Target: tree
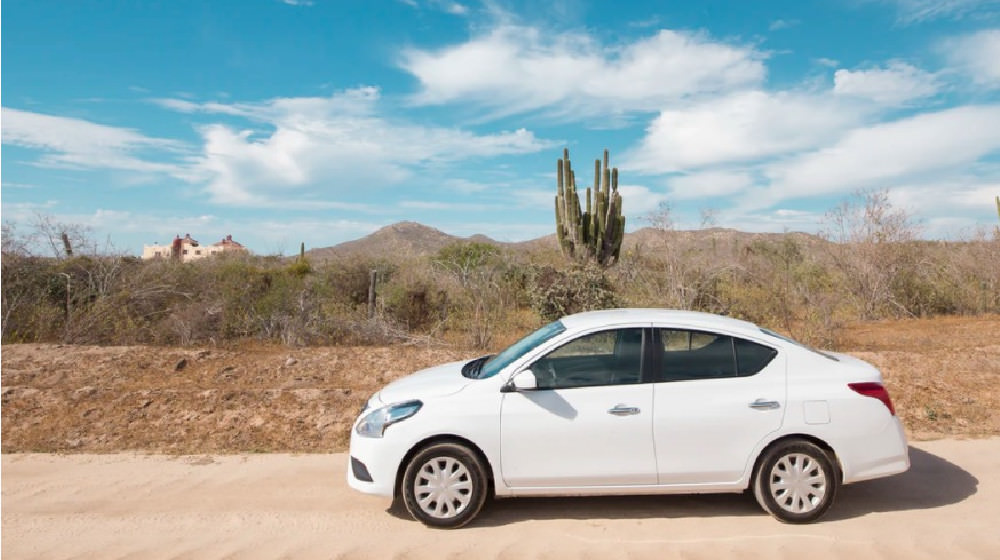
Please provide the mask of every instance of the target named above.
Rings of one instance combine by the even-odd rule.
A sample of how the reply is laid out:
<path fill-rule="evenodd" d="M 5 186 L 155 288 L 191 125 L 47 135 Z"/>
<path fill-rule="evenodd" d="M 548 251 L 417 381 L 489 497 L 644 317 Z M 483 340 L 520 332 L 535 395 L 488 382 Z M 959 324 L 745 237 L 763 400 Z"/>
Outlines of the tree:
<path fill-rule="evenodd" d="M 920 261 L 920 248 L 913 243 L 919 230 L 906 211 L 892 206 L 886 190 L 873 191 L 860 191 L 851 199 L 831 210 L 826 217 L 826 228 L 821 234 L 832 243 L 831 254 L 835 265 L 841 273 L 844 284 L 857 307 L 863 319 L 875 319 L 887 313 L 909 315 L 914 314 L 906 306 L 903 298 L 897 297 L 897 289 L 904 274 L 912 272 Z"/>
<path fill-rule="evenodd" d="M 444 271 L 458 283 L 458 297 L 462 306 L 469 314 L 464 320 L 470 334 L 470 343 L 477 349 L 487 348 L 492 342 L 494 333 L 501 316 L 507 307 L 502 286 L 502 277 L 506 264 L 498 247 L 488 243 L 459 241 L 443 247 L 431 261 L 436 267 Z"/>

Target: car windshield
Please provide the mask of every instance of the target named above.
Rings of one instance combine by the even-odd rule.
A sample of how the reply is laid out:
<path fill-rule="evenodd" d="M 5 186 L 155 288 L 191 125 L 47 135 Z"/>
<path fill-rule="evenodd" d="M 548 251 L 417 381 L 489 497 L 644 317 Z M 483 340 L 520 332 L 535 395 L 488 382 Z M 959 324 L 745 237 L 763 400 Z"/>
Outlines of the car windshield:
<path fill-rule="evenodd" d="M 521 357 L 534 348 L 566 330 L 561 321 L 555 321 L 533 332 L 491 358 L 483 364 L 479 375 L 480 379 L 491 377 L 495 375 L 514 361 Z"/>

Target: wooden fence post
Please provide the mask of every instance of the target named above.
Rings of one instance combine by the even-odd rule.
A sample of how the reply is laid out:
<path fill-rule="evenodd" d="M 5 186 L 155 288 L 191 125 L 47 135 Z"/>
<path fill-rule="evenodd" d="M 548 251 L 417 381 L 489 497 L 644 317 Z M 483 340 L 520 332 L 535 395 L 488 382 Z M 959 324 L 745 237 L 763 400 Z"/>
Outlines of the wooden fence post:
<path fill-rule="evenodd" d="M 368 318 L 370 319 L 374 317 L 375 313 L 376 286 L 377 278 L 377 270 L 370 270 L 370 281 L 368 293 Z"/>

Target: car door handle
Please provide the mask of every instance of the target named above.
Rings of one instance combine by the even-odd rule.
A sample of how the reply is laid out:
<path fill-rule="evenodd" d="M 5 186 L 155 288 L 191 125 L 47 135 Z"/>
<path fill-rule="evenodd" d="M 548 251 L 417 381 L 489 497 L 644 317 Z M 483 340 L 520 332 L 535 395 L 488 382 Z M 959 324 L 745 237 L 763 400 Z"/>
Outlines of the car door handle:
<path fill-rule="evenodd" d="M 640 409 L 636 407 L 628 407 L 622 404 L 619 404 L 612 408 L 607 411 L 608 413 L 613 415 L 620 416 L 636 415 L 640 413 Z"/>
<path fill-rule="evenodd" d="M 767 400 L 759 398 L 749 404 L 749 407 L 756 410 L 771 410 L 780 408 L 780 404 L 776 401 L 771 400 Z"/>

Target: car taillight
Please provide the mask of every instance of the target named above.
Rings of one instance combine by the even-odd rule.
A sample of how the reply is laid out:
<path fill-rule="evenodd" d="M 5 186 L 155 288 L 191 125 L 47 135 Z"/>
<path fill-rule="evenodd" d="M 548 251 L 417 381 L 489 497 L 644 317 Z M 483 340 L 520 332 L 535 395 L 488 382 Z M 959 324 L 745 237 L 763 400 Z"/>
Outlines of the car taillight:
<path fill-rule="evenodd" d="M 895 410 L 888 392 L 881 383 L 873 382 L 863 382 L 861 383 L 852 383 L 848 384 L 849 388 L 862 395 L 880 400 L 888 409 L 892 415 L 895 415 Z"/>

